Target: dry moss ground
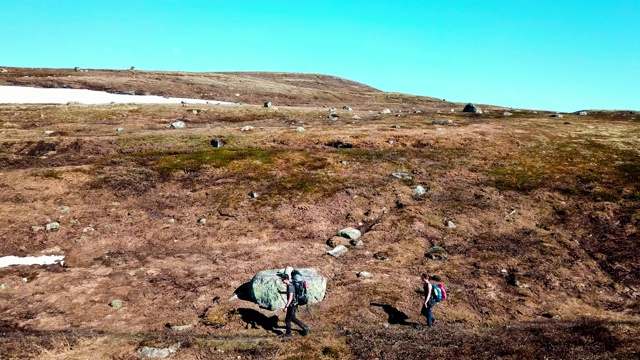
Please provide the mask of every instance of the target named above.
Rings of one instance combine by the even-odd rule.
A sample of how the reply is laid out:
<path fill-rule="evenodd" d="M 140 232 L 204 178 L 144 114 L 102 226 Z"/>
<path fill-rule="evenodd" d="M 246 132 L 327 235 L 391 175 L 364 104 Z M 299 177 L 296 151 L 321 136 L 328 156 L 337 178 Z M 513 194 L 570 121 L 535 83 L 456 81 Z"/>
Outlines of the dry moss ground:
<path fill-rule="evenodd" d="M 326 119 L 327 110 L 303 95 L 276 111 L 255 105 L 181 107 L 145 105 L 0 106 L 0 220 L 0 255 L 66 254 L 65 267 L 13 267 L 0 270 L 0 334 L 0 352 L 9 358 L 134 358 L 139 344 L 183 344 L 176 358 L 417 358 L 433 352 L 452 358 L 636 358 L 639 314 L 638 230 L 640 215 L 640 128 L 635 115 L 625 112 L 602 112 L 553 120 L 546 113 L 516 112 L 513 117 L 442 112 L 427 97 L 403 106 L 423 109 L 421 114 L 378 115 L 377 99 L 409 99 L 334 79 L 332 86 L 351 89 L 341 93 L 356 112 L 339 111 L 340 121 Z M 280 342 L 272 329 L 275 315 L 247 302 L 226 300 L 259 270 L 288 266 L 313 267 L 330 279 L 326 300 L 300 316 L 312 326 L 313 336 Z M 412 325 L 420 322 L 420 272 L 436 273 L 447 286 L 451 298 L 435 309 L 439 327 L 430 330 Z M 362 228 L 364 245 L 337 259 L 326 257 L 326 240 L 348 225 Z M 309 84 L 298 77 L 261 74 L 225 74 L 227 84 L 251 79 L 274 91 L 267 83 Z M 62 70 L 43 70 L 2 80 L 16 84 L 68 73 Z M 144 73 L 160 82 L 181 79 L 186 90 L 195 86 L 190 74 Z M 122 81 L 91 71 L 82 75 L 85 84 L 102 82 L 115 89 Z M 445 261 L 428 260 L 424 253 L 436 244 L 448 252 Z M 32 231 L 30 227 L 54 220 L 62 224 L 58 232 Z M 171 332 L 166 323 L 191 323 L 196 326 L 184 333 Z M 167 126 L 178 118 L 186 122 L 186 129 L 171 130 Z M 429 189 L 424 197 L 411 196 L 417 184 Z M 108 307 L 113 298 L 125 301 L 121 310 Z M 431 125 L 432 120 L 453 119 L 450 126 Z M 357 279 L 356 272 L 371 271 L 373 279 Z M 391 177 L 393 172 L 408 172 L 410 180 Z M 321 98 L 317 82 L 306 91 Z M 212 148 L 212 139 L 222 139 L 224 148 Z M 387 262 L 373 258 L 376 253 L 388 256 Z M 444 220 L 452 220 L 458 226 L 447 229 Z M 239 131 L 243 125 L 255 126 L 252 131 Z M 260 195 L 254 199 L 246 195 L 252 190 Z"/>

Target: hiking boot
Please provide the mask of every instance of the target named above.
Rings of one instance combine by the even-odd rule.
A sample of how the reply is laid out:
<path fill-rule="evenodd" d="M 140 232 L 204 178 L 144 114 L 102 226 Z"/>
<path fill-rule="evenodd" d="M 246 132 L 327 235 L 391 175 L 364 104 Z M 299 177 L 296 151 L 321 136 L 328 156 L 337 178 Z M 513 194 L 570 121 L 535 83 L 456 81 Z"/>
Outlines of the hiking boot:
<path fill-rule="evenodd" d="M 304 329 L 303 328 L 302 336 L 308 336 L 306 335 L 310 334 L 310 329 L 308 328 Z"/>
<path fill-rule="evenodd" d="M 291 333 L 281 333 L 283 334 L 279 334 L 278 337 L 281 338 L 285 339 L 293 337 Z"/>

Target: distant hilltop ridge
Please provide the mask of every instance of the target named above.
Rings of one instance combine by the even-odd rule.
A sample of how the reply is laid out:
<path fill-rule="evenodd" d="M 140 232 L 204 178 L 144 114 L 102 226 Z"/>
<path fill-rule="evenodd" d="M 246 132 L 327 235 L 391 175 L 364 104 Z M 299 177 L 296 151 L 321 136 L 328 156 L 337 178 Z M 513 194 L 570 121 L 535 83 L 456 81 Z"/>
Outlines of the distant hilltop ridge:
<path fill-rule="evenodd" d="M 337 107 L 348 106 L 376 111 L 389 107 L 395 112 L 410 112 L 419 109 L 424 112 L 438 112 L 461 111 L 467 103 L 446 101 L 445 99 L 392 92 L 385 92 L 365 84 L 336 76 L 319 74 L 279 72 L 197 72 L 137 70 L 133 67 L 121 70 L 111 69 L 59 68 L 38 68 L 0 67 L 0 85 L 23 86 L 45 88 L 87 89 L 126 95 L 152 95 L 168 97 L 197 99 L 259 105 L 267 101 L 279 106 Z M 578 110 L 573 113 L 584 111 L 600 116 L 622 117 L 635 115 L 639 111 L 629 110 Z M 475 104 L 485 110 L 518 111 L 509 107 L 496 105 Z"/>
<path fill-rule="evenodd" d="M 189 72 L 167 71 L 141 71 L 134 68 L 120 70 L 72 68 L 63 69 L 37 68 L 0 67 L 0 85 L 7 85 L 51 88 L 89 89 L 129 95 L 151 95 L 221 101 L 257 105 L 269 101 L 278 106 L 335 107 L 341 108 L 347 105 L 355 108 L 377 110 L 389 108 L 396 112 L 402 111 L 409 112 L 418 109 L 448 112 L 452 109 L 461 110 L 465 104 L 451 102 L 438 98 L 382 91 L 370 86 L 354 81 L 331 75 L 279 72 Z M 493 108 L 489 105 L 480 105 L 484 108 Z"/>

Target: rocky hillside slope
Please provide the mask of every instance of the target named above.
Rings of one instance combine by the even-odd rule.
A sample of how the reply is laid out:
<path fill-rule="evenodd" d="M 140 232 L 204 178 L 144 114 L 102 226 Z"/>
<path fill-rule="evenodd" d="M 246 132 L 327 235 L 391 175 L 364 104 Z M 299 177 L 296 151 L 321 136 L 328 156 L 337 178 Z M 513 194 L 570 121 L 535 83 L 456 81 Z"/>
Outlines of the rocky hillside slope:
<path fill-rule="evenodd" d="M 496 105 L 483 114 L 461 113 L 463 106 L 438 99 L 382 92 L 348 80 L 316 75 L 251 73 L 185 73 L 7 68 L 0 76 L 0 84 L 84 88 L 228 100 L 243 103 L 230 106 L 200 105 L 0 105 L 0 256 L 66 255 L 64 265 L 0 268 L 0 351 L 6 358 L 139 359 L 145 348 L 172 349 L 174 358 L 380 359 L 421 358 L 431 353 L 450 358 L 637 358 L 639 329 L 640 115 L 632 112 L 592 112 L 551 117 L 545 111 L 514 110 L 508 116 Z M 299 315 L 312 329 L 312 335 L 283 341 L 276 338 L 284 314 L 264 310 L 232 295 L 259 271 L 287 266 L 314 268 L 329 280 L 325 300 Z M 434 308 L 438 326 L 427 330 L 420 312 L 422 295 L 419 274 L 431 273 L 447 286 L 450 299 Z M 361 230 L 362 247 L 333 236 L 346 226 Z M 342 241 L 349 252 L 337 258 L 325 254 Z M 181 129 L 169 128 L 178 119 L 187 125 Z M 362 270 L 371 273 L 371 279 L 356 276 Z M 261 106 L 270 100 L 278 109 Z"/>

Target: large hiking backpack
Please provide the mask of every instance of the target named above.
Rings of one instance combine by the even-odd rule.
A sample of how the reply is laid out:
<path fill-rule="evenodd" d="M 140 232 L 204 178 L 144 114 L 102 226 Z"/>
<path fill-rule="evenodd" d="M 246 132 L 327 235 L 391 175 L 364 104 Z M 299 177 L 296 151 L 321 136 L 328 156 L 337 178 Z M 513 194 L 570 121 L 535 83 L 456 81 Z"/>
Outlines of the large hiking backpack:
<path fill-rule="evenodd" d="M 441 283 L 433 284 L 432 282 L 432 296 L 437 304 L 437 302 L 440 302 L 444 301 L 448 298 L 447 297 L 446 291 L 443 284 Z"/>
<path fill-rule="evenodd" d="M 302 275 L 299 271 L 294 269 L 291 273 L 292 284 L 294 285 L 295 292 L 293 301 L 295 305 L 307 305 L 309 301 L 308 288 L 309 287 L 308 282 L 304 279 Z"/>
<path fill-rule="evenodd" d="M 442 283 L 438 283 L 437 286 L 439 289 L 442 295 L 442 301 L 444 301 L 446 300 L 448 296 L 443 284 Z"/>

